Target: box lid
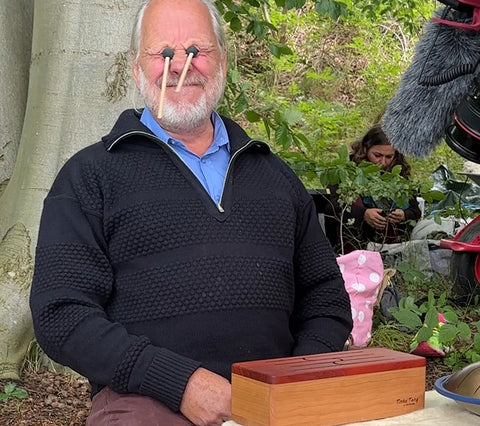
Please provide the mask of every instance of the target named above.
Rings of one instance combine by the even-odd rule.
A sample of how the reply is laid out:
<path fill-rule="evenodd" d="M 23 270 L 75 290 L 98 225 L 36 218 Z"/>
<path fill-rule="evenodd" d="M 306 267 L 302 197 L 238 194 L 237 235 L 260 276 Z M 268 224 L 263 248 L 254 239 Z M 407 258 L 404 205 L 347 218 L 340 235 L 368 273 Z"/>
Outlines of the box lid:
<path fill-rule="evenodd" d="M 427 361 L 423 357 L 384 348 L 367 348 L 345 351 L 311 355 L 241 362 L 232 365 L 232 373 L 270 384 L 277 384 L 329 378 L 411 368 L 425 366 Z"/>

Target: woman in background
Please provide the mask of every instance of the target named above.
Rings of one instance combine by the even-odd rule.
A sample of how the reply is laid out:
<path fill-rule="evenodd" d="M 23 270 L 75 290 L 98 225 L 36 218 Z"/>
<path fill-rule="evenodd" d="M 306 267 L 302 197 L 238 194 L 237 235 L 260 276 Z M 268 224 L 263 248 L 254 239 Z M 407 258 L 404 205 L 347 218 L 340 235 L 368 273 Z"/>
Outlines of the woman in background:
<path fill-rule="evenodd" d="M 369 242 L 395 243 L 408 239 L 408 234 L 411 229 L 409 222 L 420 219 L 421 213 L 417 200 L 413 198 L 404 206 L 398 207 L 392 202 L 388 205 L 378 203 L 370 197 L 361 196 L 351 205 L 351 211 L 344 213 L 343 224 L 354 222 L 352 226 L 344 225 L 344 253 L 357 249 L 364 249 Z M 358 164 L 365 161 L 381 165 L 383 170 L 390 171 L 397 165 L 401 165 L 401 176 L 408 179 L 410 176 L 411 168 L 404 156 L 392 147 L 380 125 L 376 124 L 365 134 L 363 138 L 354 142 L 351 147 L 351 160 Z M 335 250 L 339 253 L 339 218 L 342 210 L 338 202 L 337 187 L 330 187 L 331 193 L 330 200 L 325 211 L 326 234 Z"/>

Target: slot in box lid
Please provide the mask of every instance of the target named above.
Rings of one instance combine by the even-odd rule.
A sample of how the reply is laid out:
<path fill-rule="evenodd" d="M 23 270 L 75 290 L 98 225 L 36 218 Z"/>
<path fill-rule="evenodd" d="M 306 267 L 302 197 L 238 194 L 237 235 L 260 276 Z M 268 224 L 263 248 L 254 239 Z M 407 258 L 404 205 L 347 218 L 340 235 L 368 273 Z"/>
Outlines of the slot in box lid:
<path fill-rule="evenodd" d="M 232 373 L 269 384 L 278 384 L 362 374 L 419 367 L 423 367 L 427 364 L 425 358 L 419 356 L 383 348 L 367 348 L 347 351 L 293 357 L 251 361 L 236 363 L 232 365 Z"/>

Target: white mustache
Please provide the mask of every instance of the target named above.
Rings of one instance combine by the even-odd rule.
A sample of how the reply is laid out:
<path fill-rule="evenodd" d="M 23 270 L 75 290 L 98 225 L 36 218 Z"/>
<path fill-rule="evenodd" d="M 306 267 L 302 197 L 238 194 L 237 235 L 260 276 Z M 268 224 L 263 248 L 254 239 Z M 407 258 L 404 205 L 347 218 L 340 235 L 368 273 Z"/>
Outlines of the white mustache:
<path fill-rule="evenodd" d="M 206 83 L 206 79 L 202 77 L 196 76 L 191 76 L 186 78 L 183 84 L 183 86 L 194 85 L 198 85 L 204 87 L 205 87 Z M 176 87 L 178 83 L 179 79 L 180 78 L 169 78 L 166 83 L 167 87 L 175 86 Z M 156 84 L 160 89 L 162 79 L 160 78 L 161 79 L 157 80 Z"/>

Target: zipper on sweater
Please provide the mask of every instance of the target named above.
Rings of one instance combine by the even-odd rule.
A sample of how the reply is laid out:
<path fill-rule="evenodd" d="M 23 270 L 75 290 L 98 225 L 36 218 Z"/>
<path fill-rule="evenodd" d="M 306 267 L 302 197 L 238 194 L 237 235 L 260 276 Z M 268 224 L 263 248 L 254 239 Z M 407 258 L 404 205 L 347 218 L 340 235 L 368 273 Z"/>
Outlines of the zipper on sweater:
<path fill-rule="evenodd" d="M 256 140 L 249 140 L 246 144 L 234 153 L 231 157 L 228 163 L 227 169 L 223 183 L 222 188 L 220 200 L 217 204 L 217 209 L 218 209 L 220 213 L 224 213 L 225 211 L 222 205 L 223 197 L 225 188 L 229 173 L 230 173 L 231 167 L 236 158 L 243 152 L 250 148 L 253 144 L 257 142 Z"/>
<path fill-rule="evenodd" d="M 187 168 L 191 171 L 183 160 L 169 145 L 165 143 L 156 136 L 146 132 L 138 131 L 132 131 L 123 134 L 110 144 L 106 151 L 109 151 L 119 142 L 124 139 L 134 135 L 141 135 L 146 137 L 152 140 L 160 146 L 167 148 L 179 158 Z M 246 144 L 234 153 L 228 162 L 227 169 L 223 183 L 222 188 L 220 200 L 216 205 L 217 208 L 220 213 L 224 213 L 225 211 L 222 205 L 223 197 L 226 184 L 232 165 L 236 158 L 243 152 L 250 148 L 253 144 L 258 143 L 264 143 L 256 140 L 249 140 Z"/>

